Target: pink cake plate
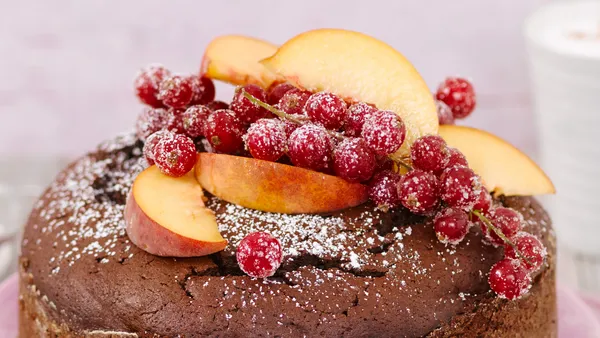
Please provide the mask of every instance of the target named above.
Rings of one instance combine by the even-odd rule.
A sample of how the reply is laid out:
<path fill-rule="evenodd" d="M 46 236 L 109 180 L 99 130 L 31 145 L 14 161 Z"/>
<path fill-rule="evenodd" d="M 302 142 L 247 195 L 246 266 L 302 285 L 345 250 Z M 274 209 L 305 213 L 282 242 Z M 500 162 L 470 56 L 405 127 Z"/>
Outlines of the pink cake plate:
<path fill-rule="evenodd" d="M 591 300 L 586 303 L 581 297 L 571 290 L 559 286 L 558 291 L 558 299 L 559 337 L 595 338 L 600 337 L 600 301 L 596 300 Z M 0 337 L 7 338 L 17 337 L 18 333 L 18 278 L 16 274 L 10 277 L 0 285 L 0 323 Z"/>

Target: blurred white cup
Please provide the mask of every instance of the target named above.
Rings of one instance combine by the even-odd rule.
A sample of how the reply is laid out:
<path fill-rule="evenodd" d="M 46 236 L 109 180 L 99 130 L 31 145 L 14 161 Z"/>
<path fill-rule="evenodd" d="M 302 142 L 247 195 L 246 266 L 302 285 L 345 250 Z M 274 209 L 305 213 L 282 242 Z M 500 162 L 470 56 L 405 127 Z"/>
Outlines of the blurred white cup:
<path fill-rule="evenodd" d="M 556 186 L 557 195 L 547 199 L 548 205 L 560 243 L 575 255 L 580 286 L 586 289 L 600 290 L 600 194 L 600 1 L 551 3 L 541 8 L 526 21 L 525 33 L 528 47 L 539 140 L 541 165 L 545 168 Z"/>

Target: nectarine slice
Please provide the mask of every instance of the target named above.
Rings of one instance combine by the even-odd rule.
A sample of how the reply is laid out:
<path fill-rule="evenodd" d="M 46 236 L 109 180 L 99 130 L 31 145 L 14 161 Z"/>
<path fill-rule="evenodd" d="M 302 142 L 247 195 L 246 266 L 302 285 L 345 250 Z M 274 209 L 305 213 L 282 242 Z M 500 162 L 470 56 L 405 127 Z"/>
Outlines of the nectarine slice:
<path fill-rule="evenodd" d="M 156 166 L 151 166 L 138 175 L 134 182 L 132 189 L 128 198 L 124 214 L 127 233 L 131 241 L 140 248 L 152 254 L 160 256 L 185 257 L 192 257 L 208 255 L 223 250 L 228 243 L 220 234 L 214 213 L 205 206 L 203 200 L 203 191 L 194 176 L 193 171 L 180 178 L 169 177 L 161 173 Z"/>
<path fill-rule="evenodd" d="M 320 91 L 331 92 L 351 101 L 358 101 L 374 104 L 380 109 L 394 111 L 403 119 L 407 128 L 406 139 L 401 149 L 396 153 L 395 157 L 407 156 L 410 145 L 419 137 L 428 134 L 436 134 L 438 129 L 438 119 L 435 104 L 431 93 L 421 76 L 403 55 L 387 44 L 365 34 L 338 29 L 319 29 L 300 34 L 283 44 L 274 55 L 261 62 L 266 68 L 283 77 L 290 83 L 313 92 Z"/>
<path fill-rule="evenodd" d="M 202 187 L 212 194 L 226 201 L 250 208 L 268 212 L 291 214 L 308 213 L 327 213 L 359 205 L 367 201 L 368 197 L 368 191 L 366 186 L 356 183 L 350 183 L 338 177 L 333 176 L 298 167 L 250 158 L 240 157 L 221 154 L 200 153 L 196 167 L 196 176 Z"/>
<path fill-rule="evenodd" d="M 277 78 L 274 74 L 264 68 L 258 61 L 272 55 L 276 52 L 277 46 L 265 41 L 249 37 L 234 35 L 225 35 L 214 39 L 208 45 L 202 60 L 201 73 L 210 78 L 227 82 L 236 85 L 255 84 L 267 89 Z"/>
<path fill-rule="evenodd" d="M 471 168 L 482 177 L 485 187 L 497 195 L 518 196 L 548 194 L 555 193 L 555 187 L 549 178 L 539 166 L 530 158 L 505 140 L 485 131 L 470 127 L 449 125 L 444 125 L 439 127 L 439 133 L 449 145 L 458 149 L 465 155 Z"/>

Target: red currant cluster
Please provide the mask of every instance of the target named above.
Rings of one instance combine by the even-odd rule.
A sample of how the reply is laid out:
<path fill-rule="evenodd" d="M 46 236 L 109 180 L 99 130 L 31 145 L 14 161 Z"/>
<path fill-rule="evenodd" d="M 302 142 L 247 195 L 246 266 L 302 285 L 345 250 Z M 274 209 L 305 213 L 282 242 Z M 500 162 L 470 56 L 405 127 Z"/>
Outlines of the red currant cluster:
<path fill-rule="evenodd" d="M 438 118 L 441 125 L 455 124 L 455 119 L 461 119 L 465 118 L 472 113 L 476 105 L 476 98 L 473 86 L 468 80 L 456 77 L 449 77 L 442 83 L 440 85 L 435 95 L 436 99 Z"/>

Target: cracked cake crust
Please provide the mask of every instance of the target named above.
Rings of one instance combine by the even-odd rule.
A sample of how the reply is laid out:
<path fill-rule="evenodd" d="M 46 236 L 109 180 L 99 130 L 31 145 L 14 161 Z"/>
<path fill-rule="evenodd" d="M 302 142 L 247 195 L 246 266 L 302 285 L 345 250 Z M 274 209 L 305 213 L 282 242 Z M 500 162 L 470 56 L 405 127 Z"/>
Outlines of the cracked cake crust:
<path fill-rule="evenodd" d="M 382 213 L 366 205 L 327 215 L 278 215 L 247 209 L 210 197 L 207 206 L 215 211 L 220 230 L 229 243 L 225 251 L 207 257 L 179 259 L 152 256 L 137 248 L 128 240 L 122 215 L 126 196 L 135 176 L 144 168 L 140 142 L 129 134 L 102 145 L 98 150 L 79 159 L 62 172 L 35 206 L 25 230 L 21 261 L 21 336 L 77 337 L 82 336 L 140 337 L 261 336 L 423 337 L 478 336 L 556 336 L 556 319 L 554 286 L 555 240 L 548 216 L 535 200 L 527 197 L 507 198 L 496 202 L 519 210 L 526 219 L 525 230 L 540 237 L 548 249 L 548 260 L 536 277 L 530 294 L 515 302 L 498 299 L 489 289 L 486 278 L 491 265 L 502 258 L 502 251 L 482 244 L 480 234 L 475 228 L 457 248 L 442 245 L 435 237 L 429 218 L 415 216 L 405 211 Z M 272 279 L 256 280 L 244 275 L 235 262 L 235 247 L 244 236 L 257 230 L 270 232 L 279 239 L 284 250 L 283 264 Z"/>

